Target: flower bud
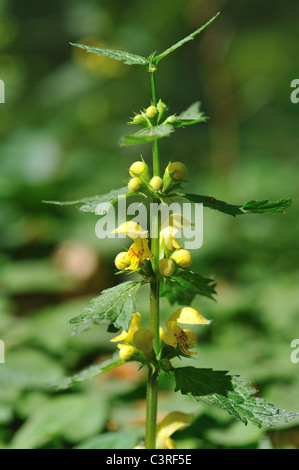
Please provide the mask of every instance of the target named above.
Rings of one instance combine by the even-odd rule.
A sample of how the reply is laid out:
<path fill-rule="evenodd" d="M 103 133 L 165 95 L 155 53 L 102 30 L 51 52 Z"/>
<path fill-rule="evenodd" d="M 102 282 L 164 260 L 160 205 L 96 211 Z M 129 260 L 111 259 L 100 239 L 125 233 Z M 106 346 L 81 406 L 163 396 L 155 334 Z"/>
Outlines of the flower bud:
<path fill-rule="evenodd" d="M 148 180 L 149 179 L 148 172 L 148 168 L 146 164 L 142 161 L 135 161 L 131 166 L 129 170 L 130 176 L 133 178 L 137 176 L 142 177 L 142 179 Z"/>
<path fill-rule="evenodd" d="M 183 163 L 179 162 L 173 162 L 169 164 L 166 170 L 166 172 L 170 174 L 173 179 L 177 181 L 181 180 L 185 178 L 187 174 L 187 169 L 185 165 Z"/>
<path fill-rule="evenodd" d="M 151 188 L 155 191 L 159 191 L 162 187 L 163 183 L 163 181 L 160 177 L 156 176 L 155 176 L 151 179 L 150 184 Z"/>
<path fill-rule="evenodd" d="M 128 188 L 130 192 L 132 192 L 137 191 L 140 187 L 142 183 L 142 182 L 139 177 L 134 177 L 129 181 L 128 186 Z"/>
<path fill-rule="evenodd" d="M 143 126 L 147 126 L 147 122 L 146 118 L 142 115 L 140 114 L 136 114 L 129 123 L 130 125 L 134 124 L 133 125 Z"/>
<path fill-rule="evenodd" d="M 168 371 L 172 370 L 172 365 L 169 359 L 165 358 L 161 360 L 160 365 L 162 369 L 166 372 L 170 372 Z"/>
<path fill-rule="evenodd" d="M 148 354 L 152 351 L 153 345 L 154 334 L 151 330 L 144 328 L 141 327 L 140 329 L 136 331 L 133 337 L 133 343 L 136 349 L 139 351 L 143 352 L 144 354 Z"/>
<path fill-rule="evenodd" d="M 192 263 L 192 257 L 190 252 L 184 249 L 180 249 L 178 250 L 172 254 L 171 259 L 177 263 L 181 268 L 185 268 L 189 267 Z"/>
<path fill-rule="evenodd" d="M 173 273 L 175 270 L 175 265 L 173 261 L 171 259 L 167 258 L 164 258 L 159 261 L 158 268 L 161 275 L 165 277 L 170 277 Z"/>
<path fill-rule="evenodd" d="M 126 269 L 131 263 L 128 253 L 129 252 L 120 252 L 116 257 L 114 262 L 117 269 L 121 270 L 121 271 Z"/>
<path fill-rule="evenodd" d="M 134 353 L 134 349 L 133 346 L 128 345 L 124 345 L 120 348 L 119 353 L 120 358 L 126 361 L 126 360 L 130 360 L 130 359 Z"/>
<path fill-rule="evenodd" d="M 154 106 L 149 106 L 146 110 L 146 116 L 150 118 L 154 118 L 156 115 L 158 111 L 156 107 Z"/>

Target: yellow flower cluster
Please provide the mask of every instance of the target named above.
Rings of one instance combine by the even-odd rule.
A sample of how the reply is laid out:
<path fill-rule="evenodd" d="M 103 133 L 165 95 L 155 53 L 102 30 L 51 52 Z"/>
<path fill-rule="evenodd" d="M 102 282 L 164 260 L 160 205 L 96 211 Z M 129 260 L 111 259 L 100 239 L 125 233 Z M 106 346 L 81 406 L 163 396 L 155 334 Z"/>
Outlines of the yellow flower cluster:
<path fill-rule="evenodd" d="M 177 213 L 171 215 L 162 225 L 160 233 L 160 244 L 166 258 L 161 259 L 158 266 L 160 274 L 166 277 L 171 276 L 175 270 L 177 265 L 182 268 L 188 268 L 192 263 L 192 257 L 189 251 L 185 250 L 180 244 L 175 237 L 178 232 L 185 226 L 191 225 L 191 222 L 186 219 L 183 215 Z"/>

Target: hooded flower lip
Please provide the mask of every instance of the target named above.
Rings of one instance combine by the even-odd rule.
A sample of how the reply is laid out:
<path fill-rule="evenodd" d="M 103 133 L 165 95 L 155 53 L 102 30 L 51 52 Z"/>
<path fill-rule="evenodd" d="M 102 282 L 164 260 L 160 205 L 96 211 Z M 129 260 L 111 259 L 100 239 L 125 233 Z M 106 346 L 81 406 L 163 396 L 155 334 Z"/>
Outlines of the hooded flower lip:
<path fill-rule="evenodd" d="M 130 221 L 122 224 L 116 229 L 112 232 L 118 234 L 124 234 L 128 236 L 134 240 L 134 242 L 131 246 L 128 251 L 128 256 L 131 264 L 124 269 L 128 270 L 134 270 L 138 268 L 139 262 L 143 265 L 145 260 L 151 259 L 154 255 L 149 249 L 147 237 L 148 237 L 148 231 L 145 230 L 136 223 L 132 221 Z"/>
<path fill-rule="evenodd" d="M 179 243 L 175 238 L 176 234 L 185 226 L 189 226 L 193 224 L 181 214 L 175 213 L 168 217 L 163 223 L 161 227 L 160 236 L 160 243 L 165 245 L 165 246 L 169 251 L 173 251 L 182 248 L 182 247 Z"/>
<path fill-rule="evenodd" d="M 185 429 L 189 425 L 190 425 L 194 418 L 194 415 L 176 411 L 175 411 L 168 414 L 157 426 L 156 434 L 157 444 L 157 449 L 177 449 L 173 440 L 170 436 L 176 432 L 176 431 Z"/>
<path fill-rule="evenodd" d="M 184 307 L 182 308 L 181 308 L 176 311 L 170 316 L 169 321 L 176 321 L 177 323 L 186 324 L 194 324 L 209 325 L 212 321 L 208 320 L 196 310 L 194 308 L 188 307 Z"/>

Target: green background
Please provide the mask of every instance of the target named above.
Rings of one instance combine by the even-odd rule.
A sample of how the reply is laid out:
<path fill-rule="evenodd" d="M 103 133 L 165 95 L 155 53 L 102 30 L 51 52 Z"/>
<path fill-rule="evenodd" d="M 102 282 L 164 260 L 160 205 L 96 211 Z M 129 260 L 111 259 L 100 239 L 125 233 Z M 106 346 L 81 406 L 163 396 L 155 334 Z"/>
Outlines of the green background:
<path fill-rule="evenodd" d="M 134 130 L 126 125 L 133 113 L 150 104 L 150 78 L 144 67 L 130 66 L 73 49 L 68 42 L 78 42 L 125 50 L 145 56 L 156 50 L 158 54 L 196 29 L 220 10 L 222 15 L 200 36 L 163 60 L 157 73 L 158 98 L 169 104 L 171 113 L 180 112 L 199 99 L 209 119 L 208 123 L 178 130 L 172 137 L 161 142 L 162 168 L 171 160 L 184 161 L 189 171 L 188 191 L 215 197 L 234 204 L 241 204 L 251 199 L 291 197 L 294 203 L 286 214 L 252 215 L 235 218 L 206 209 L 204 215 L 204 246 L 194 254 L 193 269 L 217 280 L 218 302 L 197 298 L 193 306 L 213 322 L 210 327 L 198 330 L 199 339 L 197 361 L 201 366 L 230 371 L 252 382 L 267 400 L 289 411 L 298 411 L 299 364 L 291 363 L 291 341 L 299 336 L 298 263 L 299 259 L 298 194 L 298 105 L 291 103 L 291 80 L 298 78 L 298 25 L 299 5 L 289 1 L 242 1 L 160 0 L 54 1 L 47 3 L 35 1 L 0 0 L 0 78 L 5 81 L 6 103 L 0 105 L 0 336 L 6 347 L 6 364 L 0 364 L 0 448 L 69 448 L 80 445 L 133 448 L 144 426 L 144 374 L 130 364 L 71 391 L 55 394 L 44 385 L 102 359 L 113 352 L 111 337 L 102 326 L 74 337 L 66 324 L 94 295 L 118 282 L 113 262 L 124 241 L 97 239 L 94 232 L 96 217 L 69 207 L 61 208 L 43 204 L 42 200 L 67 200 L 101 194 L 122 186 L 128 178 L 128 167 L 141 156 L 150 161 L 150 146 L 118 147 L 120 136 Z M 299 448 L 298 420 L 271 430 L 260 429 L 233 422 L 225 413 L 174 394 L 172 380 L 164 379 L 161 384 L 159 419 L 170 411 L 178 410 L 195 413 L 197 418 L 191 428 L 174 436 L 179 448 Z M 149 298 L 145 294 L 139 300 L 139 310 L 146 318 Z M 173 309 L 162 300 L 162 318 L 166 320 Z M 108 432 L 103 445 L 92 439 Z"/>

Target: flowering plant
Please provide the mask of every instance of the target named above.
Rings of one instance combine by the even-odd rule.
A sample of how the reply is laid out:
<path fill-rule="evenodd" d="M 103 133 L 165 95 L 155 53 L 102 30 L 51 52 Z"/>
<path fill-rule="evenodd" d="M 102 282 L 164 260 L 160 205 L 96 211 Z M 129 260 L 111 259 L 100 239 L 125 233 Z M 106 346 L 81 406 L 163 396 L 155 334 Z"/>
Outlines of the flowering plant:
<path fill-rule="evenodd" d="M 117 353 L 110 359 L 63 381 L 57 388 L 67 388 L 119 366 L 129 361 L 136 361 L 147 368 L 148 376 L 147 388 L 146 427 L 144 441 L 137 448 L 148 448 L 173 449 L 175 445 L 171 435 L 176 431 L 184 428 L 192 422 L 193 415 L 174 411 L 157 424 L 158 386 L 160 375 L 165 374 L 173 376 L 175 381 L 175 390 L 191 396 L 196 400 L 219 406 L 245 424 L 252 423 L 258 426 L 269 426 L 292 419 L 297 415 L 278 409 L 253 395 L 257 392 L 238 377 L 229 375 L 226 371 L 216 371 L 192 366 L 184 367 L 174 367 L 171 361 L 175 358 L 189 358 L 197 353 L 191 349 L 198 343 L 195 332 L 183 326 L 198 325 L 209 326 L 212 322 L 190 306 L 197 295 L 214 298 L 216 283 L 191 270 L 192 258 L 190 251 L 184 248 L 178 240 L 178 232 L 193 223 L 180 213 L 173 213 L 163 220 L 158 209 L 151 216 L 151 232 L 133 220 L 127 220 L 114 229 L 113 234 L 131 237 L 132 243 L 128 250 L 120 252 L 115 259 L 115 266 L 120 274 L 136 274 L 140 278 L 126 281 L 104 291 L 84 308 L 80 315 L 69 321 L 76 333 L 86 330 L 96 324 L 107 323 L 111 333 L 123 330 L 110 340 L 117 343 Z M 151 103 L 132 118 L 129 124 L 142 127 L 139 131 L 121 138 L 121 145 L 152 144 L 152 171 L 143 159 L 134 162 L 129 169 L 130 178 L 126 187 L 104 195 L 70 202 L 56 202 L 56 204 L 77 204 L 86 212 L 100 213 L 99 208 L 103 204 L 113 206 L 119 198 L 127 199 L 132 196 L 158 204 L 167 205 L 174 200 L 186 201 L 234 216 L 255 213 L 269 213 L 282 212 L 292 203 L 288 198 L 276 202 L 252 200 L 243 205 L 233 205 L 209 196 L 185 193 L 182 186 L 186 181 L 187 169 L 184 163 L 178 161 L 168 162 L 162 174 L 161 170 L 159 140 L 169 136 L 178 128 L 205 122 L 207 118 L 200 109 L 200 103 L 196 102 L 179 114 L 168 115 L 168 105 L 157 97 L 155 76 L 159 62 L 179 47 L 191 40 L 215 20 L 217 15 L 206 24 L 159 55 L 154 54 L 144 57 L 126 52 L 73 44 L 89 52 L 119 60 L 129 65 L 141 65 L 149 72 L 152 94 Z M 143 315 L 137 311 L 137 294 L 144 284 L 150 286 L 150 316 L 148 325 L 144 324 Z M 160 297 L 166 297 L 172 306 L 176 302 L 179 306 L 162 327 L 160 323 Z"/>

